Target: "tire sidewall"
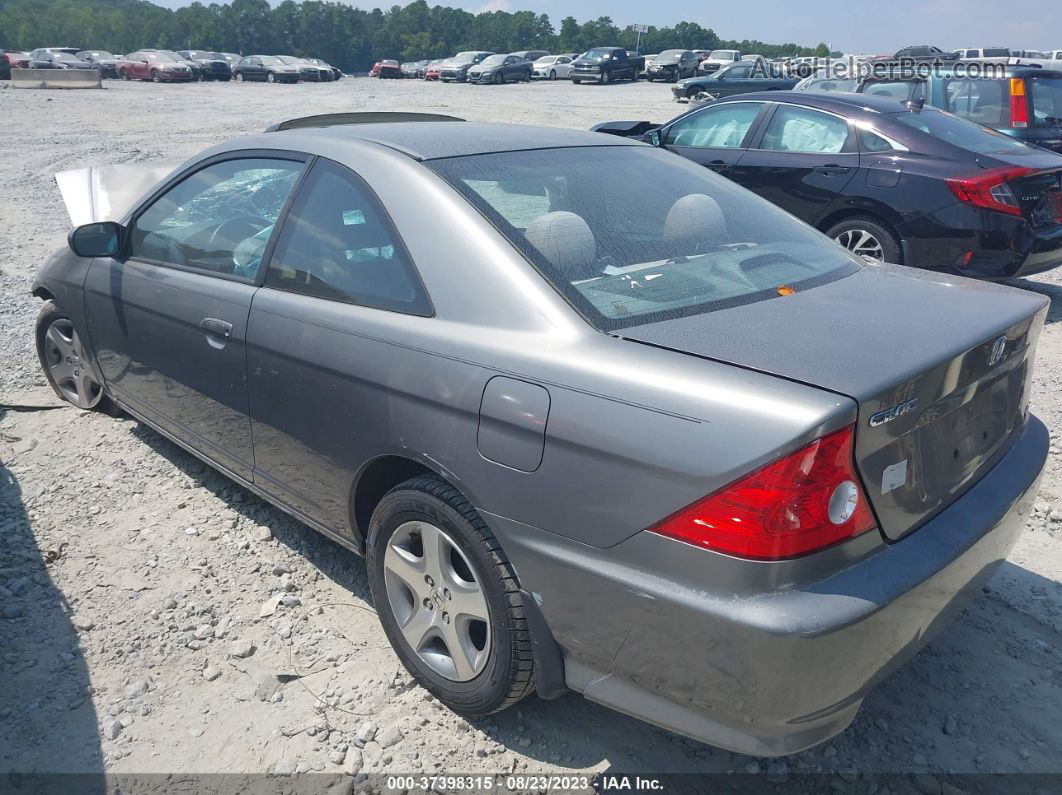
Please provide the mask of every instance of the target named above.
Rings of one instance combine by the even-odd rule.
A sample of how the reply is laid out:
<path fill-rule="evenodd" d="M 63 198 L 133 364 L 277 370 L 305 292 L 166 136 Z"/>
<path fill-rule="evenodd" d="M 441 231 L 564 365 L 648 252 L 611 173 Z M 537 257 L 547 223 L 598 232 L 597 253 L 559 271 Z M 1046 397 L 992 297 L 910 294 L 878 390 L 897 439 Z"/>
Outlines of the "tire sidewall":
<path fill-rule="evenodd" d="M 902 264 L 902 249 L 896 236 L 884 223 L 870 217 L 852 217 L 833 225 L 826 233 L 830 238 L 834 240 L 845 231 L 856 229 L 862 229 L 872 234 L 881 243 L 884 261 L 896 264 Z M 854 252 L 849 252 L 858 257 Z"/>
<path fill-rule="evenodd" d="M 83 362 L 83 366 L 90 369 L 101 385 L 100 396 L 94 404 L 87 408 L 81 408 L 70 402 L 59 388 L 55 381 L 45 355 L 44 342 L 47 331 L 57 320 L 67 320 L 73 322 L 69 315 L 52 302 L 48 301 L 42 308 L 36 320 L 34 336 L 38 358 L 41 368 L 49 385 L 60 400 L 82 411 L 102 411 L 107 414 L 114 411 L 111 402 L 102 388 L 102 381 L 99 377 L 94 364 L 87 360 Z"/>
<path fill-rule="evenodd" d="M 406 669 L 423 687 L 457 711 L 483 715 L 493 711 L 509 693 L 509 675 L 512 665 L 512 637 L 506 621 L 507 611 L 504 593 L 497 580 L 493 566 L 486 564 L 479 537 L 463 517 L 443 501 L 417 490 L 405 489 L 387 494 L 377 507 L 371 522 L 367 550 L 367 566 L 374 604 L 385 633 Z M 486 599 L 490 616 L 491 647 L 488 660 L 482 672 L 469 682 L 458 682 L 445 679 L 430 669 L 408 645 L 391 611 L 383 575 L 383 566 L 387 543 L 397 528 L 408 521 L 427 521 L 439 528 L 458 546 L 474 569 Z"/>

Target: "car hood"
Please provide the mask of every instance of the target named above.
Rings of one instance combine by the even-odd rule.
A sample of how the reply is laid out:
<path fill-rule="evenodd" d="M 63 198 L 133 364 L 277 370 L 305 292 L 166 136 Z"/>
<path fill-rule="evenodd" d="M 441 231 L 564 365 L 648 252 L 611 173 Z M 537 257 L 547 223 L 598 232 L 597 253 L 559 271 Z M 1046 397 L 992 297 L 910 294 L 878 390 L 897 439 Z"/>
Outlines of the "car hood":
<path fill-rule="evenodd" d="M 171 173 L 182 163 L 180 159 L 137 164 L 120 164 L 85 167 L 56 173 L 55 178 L 72 224 L 76 226 L 101 221 L 119 221 L 137 200 Z"/>

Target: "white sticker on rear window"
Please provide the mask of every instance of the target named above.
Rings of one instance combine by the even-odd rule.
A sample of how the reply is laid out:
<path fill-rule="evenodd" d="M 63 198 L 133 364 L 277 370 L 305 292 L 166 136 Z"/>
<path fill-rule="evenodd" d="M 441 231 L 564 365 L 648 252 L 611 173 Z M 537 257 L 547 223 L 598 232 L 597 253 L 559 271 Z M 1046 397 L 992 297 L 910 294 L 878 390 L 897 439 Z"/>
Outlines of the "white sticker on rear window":
<path fill-rule="evenodd" d="M 882 479 L 881 493 L 886 494 L 897 488 L 905 484 L 907 476 L 907 469 L 908 459 L 902 461 L 884 468 Z"/>

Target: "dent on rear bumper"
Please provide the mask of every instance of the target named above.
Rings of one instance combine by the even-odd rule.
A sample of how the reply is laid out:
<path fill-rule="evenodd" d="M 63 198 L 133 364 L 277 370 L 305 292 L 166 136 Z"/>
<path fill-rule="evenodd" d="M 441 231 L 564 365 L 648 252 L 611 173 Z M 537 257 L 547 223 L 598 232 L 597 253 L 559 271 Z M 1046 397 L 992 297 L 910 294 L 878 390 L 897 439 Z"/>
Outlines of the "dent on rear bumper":
<path fill-rule="evenodd" d="M 800 561 L 761 563 L 736 560 L 644 532 L 608 549 L 595 549 L 485 512 L 526 589 L 534 595 L 564 656 L 567 685 L 593 701 L 715 746 L 758 756 L 791 754 L 826 740 L 849 725 L 867 692 L 915 653 L 954 618 L 1006 557 L 1026 521 L 1050 444 L 1045 426 L 1032 416 L 1006 457 L 953 505 L 899 542 L 887 545 L 874 532 Z"/>

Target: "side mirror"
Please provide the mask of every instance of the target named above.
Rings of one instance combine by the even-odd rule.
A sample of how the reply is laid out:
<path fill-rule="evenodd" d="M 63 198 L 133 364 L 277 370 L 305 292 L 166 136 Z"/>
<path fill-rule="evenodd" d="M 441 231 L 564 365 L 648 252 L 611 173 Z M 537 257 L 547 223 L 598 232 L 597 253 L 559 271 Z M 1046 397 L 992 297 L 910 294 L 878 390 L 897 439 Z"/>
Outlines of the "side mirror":
<path fill-rule="evenodd" d="M 116 256 L 120 251 L 124 229 L 120 224 L 113 222 L 100 222 L 82 225 L 72 230 L 68 237 L 68 244 L 73 253 L 81 257 L 99 257 Z"/>
<path fill-rule="evenodd" d="M 660 147 L 662 144 L 662 137 L 659 129 L 650 130 L 646 135 L 646 141 L 655 147 Z"/>

